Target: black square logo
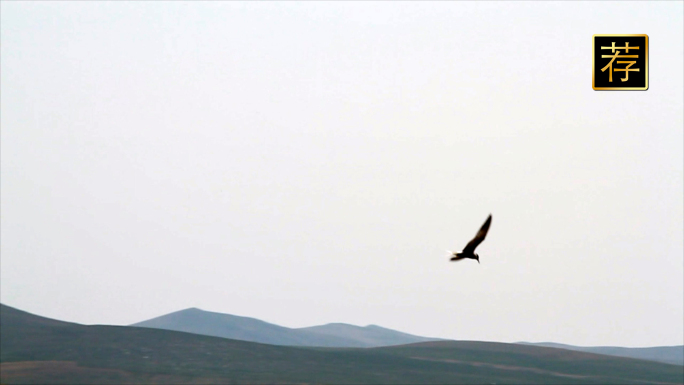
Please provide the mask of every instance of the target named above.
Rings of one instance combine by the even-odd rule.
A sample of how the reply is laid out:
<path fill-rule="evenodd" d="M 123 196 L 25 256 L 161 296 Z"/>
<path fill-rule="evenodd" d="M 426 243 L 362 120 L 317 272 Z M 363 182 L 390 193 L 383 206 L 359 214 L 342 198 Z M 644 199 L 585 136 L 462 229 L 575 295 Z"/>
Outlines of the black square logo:
<path fill-rule="evenodd" d="M 648 35 L 642 34 L 634 34 L 632 35 L 593 35 L 593 90 L 648 90 Z"/>

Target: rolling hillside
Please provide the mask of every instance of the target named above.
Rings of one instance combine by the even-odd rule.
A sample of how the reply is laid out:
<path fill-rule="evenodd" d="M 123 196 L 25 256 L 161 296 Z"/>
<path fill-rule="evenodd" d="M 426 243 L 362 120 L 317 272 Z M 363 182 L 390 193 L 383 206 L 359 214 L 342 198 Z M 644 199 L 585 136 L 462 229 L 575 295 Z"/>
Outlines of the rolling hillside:
<path fill-rule="evenodd" d="M 591 347 L 584 347 L 554 343 L 545 342 L 541 343 L 531 343 L 521 342 L 521 344 L 526 344 L 530 345 L 551 347 L 592 353 L 609 355 L 655 361 L 684 366 L 684 345 L 674 346 L 667 346 L 636 348 L 614 347 L 607 346 Z"/>
<path fill-rule="evenodd" d="M 324 347 L 373 347 L 397 345 L 438 340 L 433 338 L 420 337 L 373 325 L 362 327 L 347 324 L 337 323 L 304 328 L 289 328 L 265 322 L 258 319 L 205 311 L 195 308 L 190 308 L 158 317 L 131 325 L 135 326 L 177 331 L 276 345 Z"/>
<path fill-rule="evenodd" d="M 88 326 L 45 319 L 7 306 L 0 306 L 0 382 L 9 384 L 18 383 L 113 383 L 416 383 L 516 383 L 565 384 L 570 383 L 679 384 L 684 382 L 684 370 L 680 366 L 559 349 L 512 344 L 465 341 L 440 341 L 388 347 L 361 349 L 338 349 L 277 346 L 149 328 L 109 326 Z"/>

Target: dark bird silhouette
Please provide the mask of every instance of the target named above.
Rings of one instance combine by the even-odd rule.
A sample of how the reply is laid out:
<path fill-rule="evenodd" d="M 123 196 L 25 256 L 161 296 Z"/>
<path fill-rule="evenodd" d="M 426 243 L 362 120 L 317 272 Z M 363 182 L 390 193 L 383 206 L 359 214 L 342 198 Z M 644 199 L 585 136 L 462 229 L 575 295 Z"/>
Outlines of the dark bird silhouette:
<path fill-rule="evenodd" d="M 483 242 L 488 232 L 491 222 L 492 218 L 491 213 L 485 222 L 479 230 L 475 237 L 466 245 L 462 252 L 458 253 L 449 251 L 451 255 L 450 261 L 458 261 L 466 258 L 471 259 L 475 259 L 480 263 L 479 259 L 479 255 L 474 253 L 475 250 L 479 244 Z"/>

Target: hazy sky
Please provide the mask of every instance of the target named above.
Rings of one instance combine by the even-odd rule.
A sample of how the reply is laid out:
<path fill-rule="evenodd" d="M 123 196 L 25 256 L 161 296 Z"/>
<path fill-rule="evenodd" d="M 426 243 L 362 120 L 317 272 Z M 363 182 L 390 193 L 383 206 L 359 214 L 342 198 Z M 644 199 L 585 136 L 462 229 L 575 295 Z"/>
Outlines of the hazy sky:
<path fill-rule="evenodd" d="M 379 325 L 425 336 L 494 341 L 550 341 L 580 345 L 650 346 L 684 344 L 684 62 L 683 2 L 434 2 L 304 2 L 1 2 L 1 302 L 46 317 L 88 324 L 129 324 L 190 307 L 257 318 L 293 328 L 333 322 Z M 649 34 L 649 91 L 622 92 L 592 90 L 592 34 Z M 449 263 L 445 250 L 461 250 L 491 212 L 494 219 L 487 239 L 478 250 L 481 260 Z"/>

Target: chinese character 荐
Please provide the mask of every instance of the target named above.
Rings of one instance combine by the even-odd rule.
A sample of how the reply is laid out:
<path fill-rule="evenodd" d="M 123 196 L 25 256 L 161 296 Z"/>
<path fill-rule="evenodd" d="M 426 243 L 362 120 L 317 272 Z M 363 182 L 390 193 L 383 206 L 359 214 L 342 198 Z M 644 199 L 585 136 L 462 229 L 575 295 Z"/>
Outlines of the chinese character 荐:
<path fill-rule="evenodd" d="M 624 47 L 616 47 L 614 42 L 612 42 L 612 46 L 601 46 L 601 50 L 607 49 L 611 49 L 611 52 L 615 55 L 602 55 L 602 58 L 611 58 L 610 62 L 600 70 L 604 73 L 607 68 L 609 71 L 609 82 L 612 82 L 613 72 L 625 72 L 625 77 L 620 79 L 623 82 L 627 81 L 629 77 L 629 72 L 632 71 L 639 72 L 639 68 L 631 68 L 637 61 L 631 61 L 617 60 L 615 59 L 632 58 L 638 58 L 638 55 L 620 55 L 620 49 L 624 49 L 625 53 L 629 53 L 629 50 L 638 50 L 640 47 L 630 47 L 628 42 L 626 42 Z M 617 64 L 627 64 L 626 68 L 613 68 L 614 61 Z"/>

